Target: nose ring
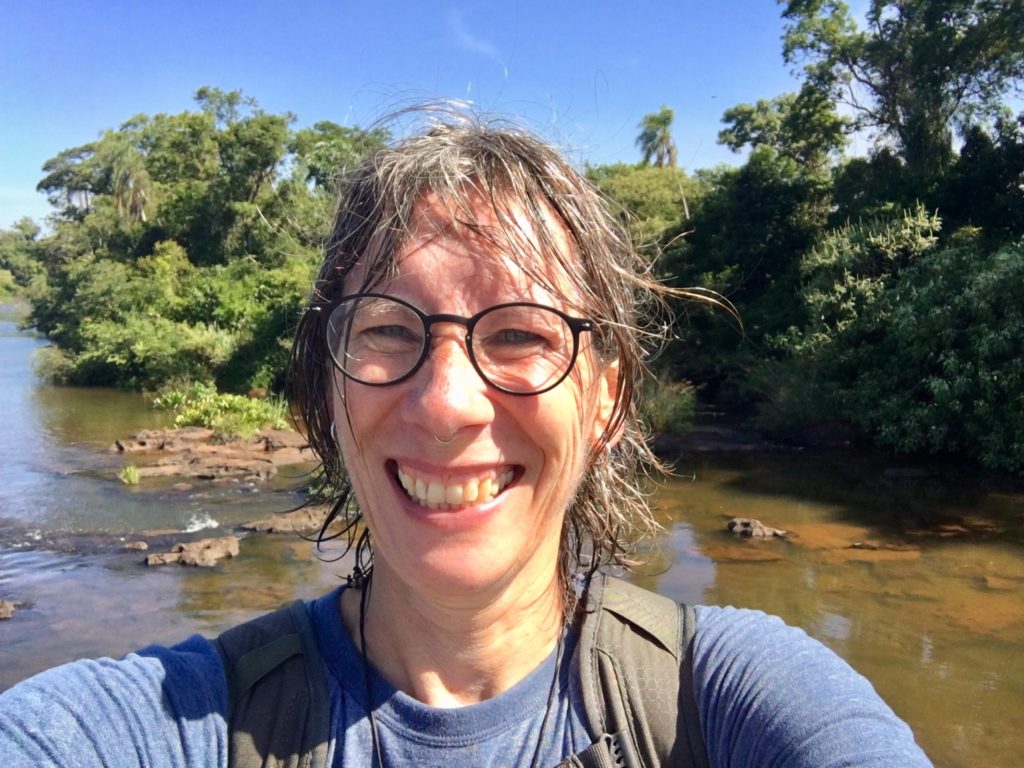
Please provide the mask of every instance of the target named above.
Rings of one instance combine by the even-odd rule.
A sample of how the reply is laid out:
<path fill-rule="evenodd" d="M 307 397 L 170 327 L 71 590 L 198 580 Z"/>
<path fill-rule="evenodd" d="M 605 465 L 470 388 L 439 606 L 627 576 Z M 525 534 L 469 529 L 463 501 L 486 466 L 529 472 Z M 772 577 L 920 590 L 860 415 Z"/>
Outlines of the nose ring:
<path fill-rule="evenodd" d="M 442 439 L 436 435 L 433 436 L 436 442 L 443 445 L 449 445 L 454 439 L 455 435 L 454 431 L 451 436 L 447 439 Z"/>

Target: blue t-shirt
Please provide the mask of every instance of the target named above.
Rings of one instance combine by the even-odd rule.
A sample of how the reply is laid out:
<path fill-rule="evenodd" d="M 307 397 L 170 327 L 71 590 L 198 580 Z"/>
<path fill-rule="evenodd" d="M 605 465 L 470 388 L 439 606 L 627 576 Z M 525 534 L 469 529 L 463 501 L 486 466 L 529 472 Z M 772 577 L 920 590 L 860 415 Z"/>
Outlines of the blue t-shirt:
<path fill-rule="evenodd" d="M 694 686 L 711 768 L 869 766 L 931 766 L 906 725 L 882 702 L 869 683 L 819 642 L 761 612 L 698 606 L 694 651 Z M 79 661 L 42 673 L 0 695 L 0 767 L 81 766 L 184 768 L 227 765 L 226 685 L 219 656 L 209 641 L 195 637 L 171 648 L 151 647 L 119 660 Z M 370 685 L 384 766 L 408 765 L 480 768 L 484 766 L 530 766 L 539 743 L 539 765 L 550 766 L 590 745 L 580 697 L 575 636 L 567 637 L 556 681 L 554 654 L 509 691 L 479 704 L 453 709 L 431 708 L 394 689 L 372 669 L 365 675 L 361 658 L 342 626 L 336 590 L 309 605 L 324 660 L 332 709 L 331 765 L 337 768 L 370 765 L 372 739 L 367 711 L 367 678 Z M 555 700 L 544 723 L 553 681 Z"/>

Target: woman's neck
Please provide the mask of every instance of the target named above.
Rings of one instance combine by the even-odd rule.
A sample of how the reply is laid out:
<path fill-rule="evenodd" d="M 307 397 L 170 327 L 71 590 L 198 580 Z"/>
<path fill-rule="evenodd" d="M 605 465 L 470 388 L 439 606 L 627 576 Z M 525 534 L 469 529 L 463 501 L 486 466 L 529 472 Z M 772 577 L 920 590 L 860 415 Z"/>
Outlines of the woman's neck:
<path fill-rule="evenodd" d="M 491 595 L 454 598 L 407 589 L 377 565 L 374 573 L 363 618 L 368 660 L 392 685 L 431 707 L 455 707 L 486 700 L 506 691 L 527 676 L 552 652 L 563 629 L 561 595 L 556 575 L 524 584 L 520 581 Z M 341 612 L 346 629 L 360 651 L 360 591 L 352 589 L 342 591 Z"/>

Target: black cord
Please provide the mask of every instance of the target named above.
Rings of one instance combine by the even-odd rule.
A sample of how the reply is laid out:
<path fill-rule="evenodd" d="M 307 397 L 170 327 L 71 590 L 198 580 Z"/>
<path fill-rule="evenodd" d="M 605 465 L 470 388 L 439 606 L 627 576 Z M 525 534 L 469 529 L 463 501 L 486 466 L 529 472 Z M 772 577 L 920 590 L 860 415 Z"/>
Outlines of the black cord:
<path fill-rule="evenodd" d="M 544 716 L 542 720 L 533 757 L 531 761 L 531 768 L 537 768 L 544 734 L 551 713 L 552 707 L 558 687 L 566 628 L 563 626 L 557 642 L 554 669 L 548 693 Z"/>

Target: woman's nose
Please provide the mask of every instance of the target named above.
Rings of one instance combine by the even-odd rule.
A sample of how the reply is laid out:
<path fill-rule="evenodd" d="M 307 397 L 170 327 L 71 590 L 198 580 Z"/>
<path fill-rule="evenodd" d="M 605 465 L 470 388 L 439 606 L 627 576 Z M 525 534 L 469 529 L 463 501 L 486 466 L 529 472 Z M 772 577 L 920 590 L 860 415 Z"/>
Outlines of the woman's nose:
<path fill-rule="evenodd" d="M 445 335 L 433 343 L 422 367 L 413 378 L 414 387 L 410 397 L 406 399 L 406 407 L 410 409 L 409 418 L 429 431 L 436 437 L 445 438 L 453 436 L 465 427 L 482 425 L 490 422 L 494 414 L 488 386 L 473 366 L 466 343 L 462 338 Z"/>

